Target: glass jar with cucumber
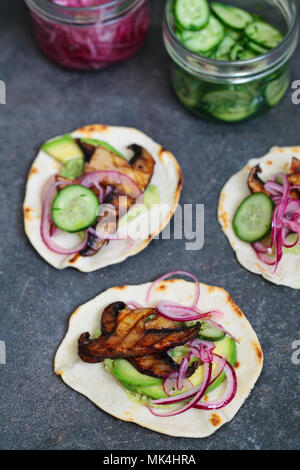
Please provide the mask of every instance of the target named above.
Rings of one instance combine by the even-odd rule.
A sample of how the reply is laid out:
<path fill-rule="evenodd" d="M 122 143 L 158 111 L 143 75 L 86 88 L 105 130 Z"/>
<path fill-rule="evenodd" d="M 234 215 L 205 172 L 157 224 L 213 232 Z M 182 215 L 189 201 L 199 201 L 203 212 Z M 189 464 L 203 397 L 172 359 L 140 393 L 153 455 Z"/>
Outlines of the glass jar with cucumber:
<path fill-rule="evenodd" d="M 262 0 L 258 3 L 248 0 L 231 0 L 220 3 L 203 0 L 167 0 L 164 27 L 164 42 L 170 58 L 171 78 L 172 85 L 179 100 L 191 111 L 203 119 L 226 122 L 239 122 L 259 114 L 277 105 L 283 97 L 288 89 L 290 77 L 289 68 L 290 60 L 298 42 L 298 21 L 297 8 L 294 0 L 283 0 L 279 2 L 272 0 Z"/>

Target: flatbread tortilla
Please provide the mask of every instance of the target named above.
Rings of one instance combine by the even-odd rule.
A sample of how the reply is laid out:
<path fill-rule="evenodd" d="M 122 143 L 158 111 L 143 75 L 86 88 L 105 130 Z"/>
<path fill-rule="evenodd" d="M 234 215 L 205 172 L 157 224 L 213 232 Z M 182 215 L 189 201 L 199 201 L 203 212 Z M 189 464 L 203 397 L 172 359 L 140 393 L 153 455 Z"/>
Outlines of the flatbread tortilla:
<path fill-rule="evenodd" d="M 77 354 L 78 337 L 84 332 L 88 331 L 93 335 L 99 328 L 102 312 L 106 306 L 115 301 L 127 302 L 133 300 L 147 307 L 155 306 L 159 300 L 172 300 L 186 305 L 190 305 L 194 296 L 195 286 L 192 282 L 172 279 L 160 282 L 153 293 L 151 305 L 145 305 L 146 294 L 151 284 L 147 284 L 136 286 L 123 286 L 111 288 L 78 308 L 71 316 L 68 331 L 56 354 L 55 361 L 55 371 L 70 387 L 86 396 L 100 408 L 110 414 L 123 421 L 130 421 L 157 432 L 171 436 L 201 438 L 209 436 L 224 424 L 232 419 L 248 396 L 260 374 L 263 362 L 263 354 L 257 337 L 250 324 L 242 312 L 236 305 L 226 291 L 220 288 L 201 284 L 201 294 L 198 307 L 205 311 L 219 308 L 224 314 L 224 318 L 218 321 L 235 336 L 241 342 L 237 346 L 237 361 L 235 367 L 238 385 L 237 393 L 232 402 L 222 409 L 213 411 L 206 411 L 194 409 L 173 417 L 159 417 L 152 415 L 146 407 L 130 400 L 127 394 L 113 375 L 105 370 L 103 363 L 89 364 L 82 361 Z M 207 396 L 209 400 L 217 399 L 223 394 L 226 381 Z"/>
<path fill-rule="evenodd" d="M 175 158 L 172 154 L 143 133 L 132 128 L 108 126 L 96 124 L 83 127 L 70 134 L 74 137 L 102 140 L 113 146 L 129 160 L 132 156 L 132 152 L 126 148 L 133 143 L 142 146 L 151 154 L 155 161 L 154 172 L 150 183 L 158 187 L 160 195 L 160 204 L 153 207 L 149 210 L 142 213 L 130 222 L 129 234 L 135 234 L 139 230 L 143 232 L 143 237 L 135 237 L 134 243 L 128 250 L 128 241 L 124 240 L 111 241 L 92 257 L 84 257 L 77 254 L 69 256 L 57 254 L 47 248 L 42 239 L 40 233 L 42 202 L 42 195 L 45 190 L 45 186 L 51 177 L 59 172 L 61 164 L 44 152 L 40 150 L 29 172 L 24 203 L 24 221 L 25 231 L 30 241 L 39 254 L 50 264 L 57 269 L 62 269 L 68 267 L 73 267 L 85 272 L 90 272 L 112 264 L 119 263 L 127 258 L 140 252 L 160 233 L 170 220 L 178 204 L 182 185 L 182 179 L 181 170 Z M 60 245 L 67 248 L 76 247 L 80 242 L 78 235 L 61 232 L 53 239 Z M 142 227 L 149 227 L 149 232 L 144 233 Z"/>
<path fill-rule="evenodd" d="M 259 260 L 256 255 L 250 244 L 244 242 L 237 237 L 232 226 L 233 217 L 242 200 L 246 198 L 250 193 L 247 182 L 250 169 L 257 164 L 261 165 L 262 172 L 260 178 L 265 181 L 278 172 L 288 172 L 293 157 L 300 158 L 300 147 L 273 147 L 268 154 L 260 158 L 251 159 L 242 170 L 232 176 L 227 182 L 221 192 L 219 201 L 218 218 L 222 228 L 236 254 L 238 260 L 241 265 L 251 272 L 259 274 L 269 281 L 273 283 L 286 286 L 300 290 L 300 255 L 292 253 L 284 253 L 282 258 L 275 273 L 273 266 L 269 266 Z"/>

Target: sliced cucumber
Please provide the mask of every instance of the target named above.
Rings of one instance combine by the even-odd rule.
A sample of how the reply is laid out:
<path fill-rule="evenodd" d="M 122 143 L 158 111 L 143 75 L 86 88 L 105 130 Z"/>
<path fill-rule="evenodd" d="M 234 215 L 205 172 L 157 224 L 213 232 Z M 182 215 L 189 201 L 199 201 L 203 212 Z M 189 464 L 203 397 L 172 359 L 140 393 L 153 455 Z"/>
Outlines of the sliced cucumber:
<path fill-rule="evenodd" d="M 201 328 L 199 334 L 198 333 L 199 338 L 210 341 L 218 341 L 222 339 L 226 336 L 226 333 L 220 329 L 213 326 L 204 321 L 202 322 L 201 323 Z"/>
<path fill-rule="evenodd" d="M 233 220 L 233 229 L 237 236 L 242 240 L 249 243 L 253 243 L 262 240 L 267 236 L 271 229 L 272 217 L 274 206 L 272 199 L 264 193 L 256 193 L 252 194 L 242 201 L 235 214 Z"/>
<path fill-rule="evenodd" d="M 251 41 L 246 37 L 245 41 L 246 43 L 247 48 L 248 48 L 254 52 L 259 55 L 262 55 L 268 52 L 268 49 L 260 45 L 255 43 L 256 42 Z"/>
<path fill-rule="evenodd" d="M 282 42 L 283 37 L 280 31 L 273 26 L 263 21 L 257 20 L 248 25 L 245 29 L 245 33 L 249 40 L 254 42 L 268 49 L 272 49 Z"/>
<path fill-rule="evenodd" d="M 211 50 L 219 44 L 222 40 L 225 34 L 225 28 L 215 17 L 211 15 L 208 23 L 205 28 L 199 31 L 190 31 L 186 30 L 181 32 L 181 40 L 186 47 L 190 50 L 194 52 L 201 53 L 205 53 Z"/>
<path fill-rule="evenodd" d="M 52 217 L 54 222 L 57 227 L 64 231 L 73 233 L 74 232 L 78 232 L 87 228 L 92 225 L 96 221 L 99 207 L 99 201 L 96 195 L 89 189 L 81 185 L 72 185 L 64 188 L 58 193 L 53 202 L 52 209 Z"/>
<path fill-rule="evenodd" d="M 251 94 L 245 91 L 237 90 L 221 90 L 208 93 L 203 97 L 203 105 L 207 112 L 208 112 L 218 119 L 228 122 L 235 122 L 246 118 L 252 115 L 256 110 L 257 105 L 253 100 Z"/>
<path fill-rule="evenodd" d="M 251 14 L 241 9 L 235 7 L 229 6 L 220 3 L 212 2 L 211 7 L 216 16 L 227 26 L 233 29 L 238 30 L 243 30 L 247 25 L 247 24 L 251 23 L 253 19 Z"/>
<path fill-rule="evenodd" d="M 248 49 L 242 49 L 244 50 L 240 52 L 238 56 L 239 60 L 249 60 L 254 58 L 258 56 L 252 51 Z"/>
<path fill-rule="evenodd" d="M 230 60 L 234 61 L 239 60 L 239 56 L 241 52 L 242 53 L 244 49 L 240 44 L 237 44 L 231 49 L 230 54 Z"/>
<path fill-rule="evenodd" d="M 285 94 L 289 86 L 289 77 L 285 74 L 276 80 L 271 81 L 267 86 L 265 92 L 265 97 L 267 102 L 269 106 L 274 106 L 278 104 Z"/>
<path fill-rule="evenodd" d="M 137 371 L 131 363 L 124 359 L 118 359 L 114 361 L 113 370 L 113 374 L 125 385 L 137 387 L 141 386 L 151 386 L 162 383 L 162 380 L 158 378 L 148 376 Z"/>
<path fill-rule="evenodd" d="M 210 14 L 209 7 L 207 0 L 175 0 L 174 13 L 177 23 L 184 29 L 196 31 L 202 29 L 208 22 Z"/>
<path fill-rule="evenodd" d="M 218 60 L 229 60 L 230 58 L 230 53 L 231 49 L 235 46 L 236 43 L 234 39 L 229 35 L 225 35 L 225 36 L 219 45 L 216 51 L 213 55 L 213 59 L 214 58 Z"/>
<path fill-rule="evenodd" d="M 93 139 L 83 138 L 82 137 L 81 142 L 86 143 L 90 145 L 92 145 L 96 147 L 99 146 L 101 146 L 108 150 L 124 159 L 127 159 L 121 153 L 112 146 L 106 142 L 101 140 Z"/>
<path fill-rule="evenodd" d="M 240 40 L 242 36 L 242 32 L 235 30 L 232 29 L 227 27 L 226 29 L 226 33 L 232 37 L 235 41 L 239 41 Z"/>
<path fill-rule="evenodd" d="M 53 158 L 63 163 L 71 159 L 74 159 L 79 157 L 84 158 L 84 154 L 80 148 L 73 139 L 71 135 L 67 134 L 59 138 L 48 142 L 47 142 L 42 146 L 42 150 L 49 154 Z"/>
<path fill-rule="evenodd" d="M 199 101 L 200 96 L 199 89 L 199 83 L 187 77 L 185 77 L 179 73 L 174 77 L 175 82 L 174 84 L 176 93 L 181 101 L 188 107 L 193 107 L 197 105 Z"/>

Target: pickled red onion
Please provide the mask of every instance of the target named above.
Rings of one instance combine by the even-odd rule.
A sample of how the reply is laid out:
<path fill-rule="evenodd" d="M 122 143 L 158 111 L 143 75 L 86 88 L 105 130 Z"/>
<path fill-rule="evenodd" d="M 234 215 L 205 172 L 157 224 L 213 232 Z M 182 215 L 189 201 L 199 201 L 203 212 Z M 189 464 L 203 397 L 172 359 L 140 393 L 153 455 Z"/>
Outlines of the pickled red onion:
<path fill-rule="evenodd" d="M 51 185 L 48 191 L 42 204 L 42 215 L 40 231 L 42 239 L 46 246 L 52 251 L 58 254 L 65 255 L 71 255 L 77 253 L 85 248 L 88 240 L 88 231 L 85 232 L 85 240 L 80 245 L 75 248 L 71 249 L 66 249 L 58 245 L 52 240 L 51 233 L 53 234 L 53 229 L 51 226 L 51 219 L 52 221 L 50 206 L 51 198 L 53 194 L 54 189 L 62 183 L 60 182 L 56 182 Z"/>
<path fill-rule="evenodd" d="M 262 242 L 255 242 L 252 246 L 258 258 L 264 263 L 274 267 L 273 273 L 275 273 L 282 258 L 283 254 L 283 247 L 291 248 L 297 245 L 300 240 L 300 201 L 290 196 L 290 191 L 294 189 L 300 189 L 300 186 L 291 186 L 285 173 L 278 173 L 265 183 L 264 188 L 270 193 L 275 205 L 272 217 L 272 226 L 271 239 L 268 246 Z M 297 237 L 295 242 L 291 243 L 287 242 L 287 236 L 292 233 L 296 233 Z M 280 178 L 282 183 L 275 182 L 276 178 Z M 275 249 L 275 255 L 272 254 Z"/>

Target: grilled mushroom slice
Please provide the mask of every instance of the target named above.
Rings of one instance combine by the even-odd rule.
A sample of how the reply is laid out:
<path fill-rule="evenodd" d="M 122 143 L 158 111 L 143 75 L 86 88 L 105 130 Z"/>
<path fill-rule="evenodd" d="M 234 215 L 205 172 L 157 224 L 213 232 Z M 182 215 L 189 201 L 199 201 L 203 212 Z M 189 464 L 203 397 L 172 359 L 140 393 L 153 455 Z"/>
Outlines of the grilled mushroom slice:
<path fill-rule="evenodd" d="M 119 312 L 116 323 L 115 331 L 111 334 L 101 336 L 97 339 L 90 339 L 89 333 L 85 333 L 80 336 L 78 344 L 78 354 L 85 362 L 100 362 L 105 358 L 128 358 L 159 354 L 177 346 L 184 344 L 197 336 L 201 325 L 196 325 L 191 327 L 179 326 L 175 328 L 160 328 L 154 329 L 150 328 L 146 328 L 147 320 L 150 315 L 157 315 L 156 310 L 149 308 L 132 310 L 125 308 Z"/>
<path fill-rule="evenodd" d="M 171 372 L 177 372 L 179 369 L 179 365 L 171 359 L 167 353 L 162 353 L 158 355 L 149 355 L 141 357 L 136 357 L 129 360 L 135 368 L 140 372 L 149 376 L 160 378 L 164 378 L 168 376 Z M 187 369 L 186 376 L 189 377 L 194 373 L 197 366 L 197 364 L 195 361 L 192 366 Z"/>
<path fill-rule="evenodd" d="M 134 149 L 135 155 L 129 163 L 123 158 L 104 148 L 105 147 L 98 146 L 92 156 L 89 162 L 85 165 L 84 172 L 87 173 L 98 171 L 103 171 L 107 170 L 112 171 L 117 171 L 127 175 L 134 180 L 142 191 L 146 188 L 150 181 L 153 174 L 155 162 L 152 156 L 143 148 L 134 144 L 127 148 Z M 125 187 L 117 186 L 118 190 L 126 194 L 129 194 Z"/>
<path fill-rule="evenodd" d="M 170 358 L 167 353 L 163 353 L 158 355 L 148 355 L 140 357 L 136 357 L 129 360 L 135 368 L 140 372 L 149 376 L 160 378 L 164 378 L 168 376 L 171 372 L 175 372 L 179 370 L 179 365 Z"/>
<path fill-rule="evenodd" d="M 261 192 L 266 194 L 270 196 L 270 193 L 265 190 L 264 185 L 265 183 L 260 179 L 259 175 L 262 171 L 262 170 L 259 164 L 251 168 L 248 178 L 248 186 L 251 192 L 254 193 Z"/>
<path fill-rule="evenodd" d="M 269 192 L 265 190 L 264 185 L 265 183 L 260 179 L 259 174 L 262 170 L 259 164 L 251 168 L 248 178 L 248 187 L 252 193 L 262 192 L 270 196 L 271 196 Z M 295 157 L 293 157 L 291 165 L 289 174 L 287 175 L 289 183 L 294 186 L 299 185 L 300 187 L 300 161 Z M 290 196 L 300 200 L 300 191 L 297 189 L 295 189 L 290 192 Z"/>

